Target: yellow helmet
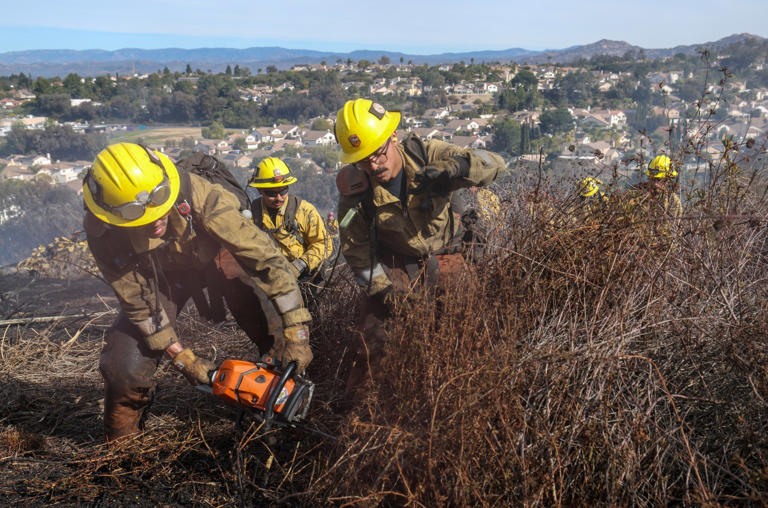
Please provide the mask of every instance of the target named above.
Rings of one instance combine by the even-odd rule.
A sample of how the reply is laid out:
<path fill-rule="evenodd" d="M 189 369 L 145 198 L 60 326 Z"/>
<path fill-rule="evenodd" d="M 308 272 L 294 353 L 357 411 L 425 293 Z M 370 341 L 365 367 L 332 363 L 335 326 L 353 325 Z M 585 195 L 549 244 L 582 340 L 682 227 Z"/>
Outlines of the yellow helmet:
<path fill-rule="evenodd" d="M 248 183 L 249 187 L 260 188 L 273 188 L 287 186 L 294 183 L 298 180 L 291 175 L 290 171 L 286 164 L 280 159 L 275 157 L 269 157 L 260 162 Z"/>
<path fill-rule="evenodd" d="M 669 157 L 665 155 L 658 155 L 649 163 L 648 168 L 645 172 L 646 175 L 653 178 L 670 178 L 675 177 L 679 174 L 671 167 L 671 161 Z"/>
<path fill-rule="evenodd" d="M 603 183 L 602 181 L 592 176 L 588 176 L 581 181 L 579 187 L 579 192 L 578 190 L 580 196 L 586 198 L 590 197 L 594 195 L 599 191 L 600 187 Z"/>
<path fill-rule="evenodd" d="M 138 144 L 126 143 L 118 143 L 107 147 L 97 155 L 83 182 L 83 196 L 85 204 L 89 211 L 102 221 L 116 226 L 131 227 L 146 225 L 162 217 L 171 209 L 178 195 L 180 184 L 178 171 L 172 161 L 165 155 Z"/>
<path fill-rule="evenodd" d="M 394 111 L 388 111 L 381 105 L 370 100 L 359 98 L 348 102 L 338 111 L 334 130 L 337 141 L 342 149 L 341 162 L 346 163 L 352 163 L 357 162 L 369 156 L 382 146 L 395 130 L 399 124 L 401 116 L 400 112 Z"/>

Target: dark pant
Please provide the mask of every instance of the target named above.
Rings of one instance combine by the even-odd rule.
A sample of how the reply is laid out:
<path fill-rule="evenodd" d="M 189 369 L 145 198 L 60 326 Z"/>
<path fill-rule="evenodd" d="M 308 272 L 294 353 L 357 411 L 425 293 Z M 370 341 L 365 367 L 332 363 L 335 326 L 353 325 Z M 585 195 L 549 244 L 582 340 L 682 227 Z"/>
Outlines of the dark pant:
<path fill-rule="evenodd" d="M 114 439 L 137 432 L 142 414 L 151 401 L 154 389 L 153 376 L 165 352 L 151 350 L 146 345 L 141 332 L 122 312 L 108 332 L 101 355 L 99 367 L 105 382 L 104 422 L 107 439 Z M 222 251 L 216 259 L 202 271 L 191 270 L 165 273 L 160 283 L 160 302 L 174 326 L 177 315 L 183 308 L 189 298 L 195 296 L 196 304 L 200 299 L 200 289 L 206 286 L 212 299 L 214 294 L 224 299 L 238 324 L 258 347 L 261 354 L 270 352 L 275 344 L 274 333 L 270 333 L 270 320 L 279 319 L 273 307 L 227 251 Z"/>

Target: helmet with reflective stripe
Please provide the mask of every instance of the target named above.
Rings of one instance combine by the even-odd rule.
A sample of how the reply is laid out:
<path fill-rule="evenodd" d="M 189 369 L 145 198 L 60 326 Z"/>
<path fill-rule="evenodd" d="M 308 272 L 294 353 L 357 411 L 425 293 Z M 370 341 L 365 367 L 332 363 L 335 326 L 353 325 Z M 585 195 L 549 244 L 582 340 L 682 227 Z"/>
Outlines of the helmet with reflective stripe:
<path fill-rule="evenodd" d="M 658 155 L 649 163 L 648 168 L 645 172 L 646 175 L 652 178 L 672 178 L 677 176 L 678 174 L 671 166 L 671 161 L 669 157 L 665 155 Z"/>
<path fill-rule="evenodd" d="M 269 157 L 260 162 L 253 174 L 248 184 L 249 187 L 260 188 L 274 188 L 288 186 L 298 181 L 291 173 L 288 167 L 281 159 L 274 157 Z"/>
<path fill-rule="evenodd" d="M 399 124 L 401 116 L 400 112 L 394 111 L 388 111 L 381 105 L 370 100 L 361 98 L 348 101 L 337 113 L 337 117 L 334 129 L 336 138 L 342 150 L 341 159 L 343 163 L 352 163 L 357 162 L 369 156 L 379 149 L 394 132 Z"/>
<path fill-rule="evenodd" d="M 83 182 L 83 199 L 88 210 L 101 220 L 115 226 L 132 227 L 146 225 L 166 215 L 176 201 L 180 189 L 179 173 L 172 161 L 165 155 L 138 144 L 128 143 L 118 143 L 107 147 L 97 155 Z"/>

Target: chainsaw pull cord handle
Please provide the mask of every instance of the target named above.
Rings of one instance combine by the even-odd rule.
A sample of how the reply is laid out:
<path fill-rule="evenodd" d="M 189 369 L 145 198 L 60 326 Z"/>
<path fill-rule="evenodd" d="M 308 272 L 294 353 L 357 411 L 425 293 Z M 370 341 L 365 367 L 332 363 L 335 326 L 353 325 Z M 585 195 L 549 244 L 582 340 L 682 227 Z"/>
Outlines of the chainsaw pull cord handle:
<path fill-rule="evenodd" d="M 265 430 L 269 430 L 271 428 L 271 424 L 274 417 L 274 406 L 287 381 L 292 377 L 296 369 L 297 365 L 295 361 L 290 363 L 282 374 L 275 388 L 273 389 L 267 402 L 264 416 Z"/>

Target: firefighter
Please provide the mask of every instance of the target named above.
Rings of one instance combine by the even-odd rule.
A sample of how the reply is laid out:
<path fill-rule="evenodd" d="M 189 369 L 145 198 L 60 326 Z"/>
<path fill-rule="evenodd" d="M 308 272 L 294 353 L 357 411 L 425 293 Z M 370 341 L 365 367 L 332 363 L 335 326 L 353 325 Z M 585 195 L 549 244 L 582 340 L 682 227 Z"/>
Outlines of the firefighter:
<path fill-rule="evenodd" d="M 295 276 L 301 282 L 305 298 L 311 297 L 312 289 L 316 287 L 323 273 L 323 265 L 332 253 L 332 245 L 322 217 L 311 203 L 289 192 L 289 186 L 297 181 L 285 163 L 279 158 L 270 157 L 265 159 L 258 165 L 249 182 L 249 188 L 257 189 L 260 196 L 252 201 L 251 206 L 254 223 L 271 236 L 291 265 Z"/>
<path fill-rule="evenodd" d="M 365 380 L 368 364 L 377 362 L 383 353 L 385 335 L 383 323 L 413 283 L 419 280 L 429 283 L 443 284 L 466 267 L 461 253 L 463 233 L 460 220 L 451 204 L 452 194 L 458 189 L 491 184 L 506 164 L 497 154 L 481 150 L 463 149 L 439 140 L 423 141 L 413 133 L 400 140 L 396 132 L 401 115 L 367 99 L 350 100 L 338 111 L 335 126 L 336 138 L 342 149 L 341 160 L 346 164 L 336 177 L 339 193 L 340 240 L 342 252 L 365 296 L 361 306 L 359 329 L 364 340 L 347 384 L 348 394 Z"/>
<path fill-rule="evenodd" d="M 107 334 L 99 365 L 105 384 L 104 422 L 107 440 L 113 440 L 139 431 L 142 414 L 152 399 L 155 384 L 152 377 L 165 354 L 192 384 L 209 384 L 214 364 L 183 345 L 174 329 L 176 317 L 189 298 L 193 298 L 202 315 L 223 317 L 223 299 L 240 326 L 257 345 L 261 353 L 267 353 L 285 364 L 295 361 L 300 373 L 313 358 L 309 343 L 308 324 L 311 318 L 304 306 L 290 265 L 264 232 L 239 213 L 239 202 L 235 196 L 201 177 L 181 171 L 163 154 L 137 144 L 121 143 L 109 146 L 98 154 L 83 180 L 83 196 L 86 208 L 85 227 L 89 247 L 105 279 L 113 289 L 120 304 L 120 313 Z M 268 315 L 278 319 L 283 334 L 270 333 L 271 324 Z"/>
<path fill-rule="evenodd" d="M 583 220 L 595 216 L 599 211 L 604 210 L 608 204 L 608 197 L 600 190 L 603 183 L 599 178 L 588 176 L 579 182 L 577 190 L 578 196 L 578 204 L 570 215 L 574 217 L 578 217 Z"/>
<path fill-rule="evenodd" d="M 326 227 L 330 235 L 335 238 L 338 237 L 338 227 L 339 229 L 338 221 L 333 211 L 329 211 L 327 215 L 326 222 Z"/>
<path fill-rule="evenodd" d="M 660 154 L 653 158 L 644 172 L 648 179 L 638 185 L 628 189 L 622 201 L 635 218 L 641 220 L 646 217 L 654 220 L 665 217 L 671 221 L 680 217 L 682 213 L 682 204 L 677 192 L 678 188 L 677 181 L 678 172 L 674 168 L 670 159 L 667 155 Z"/>

